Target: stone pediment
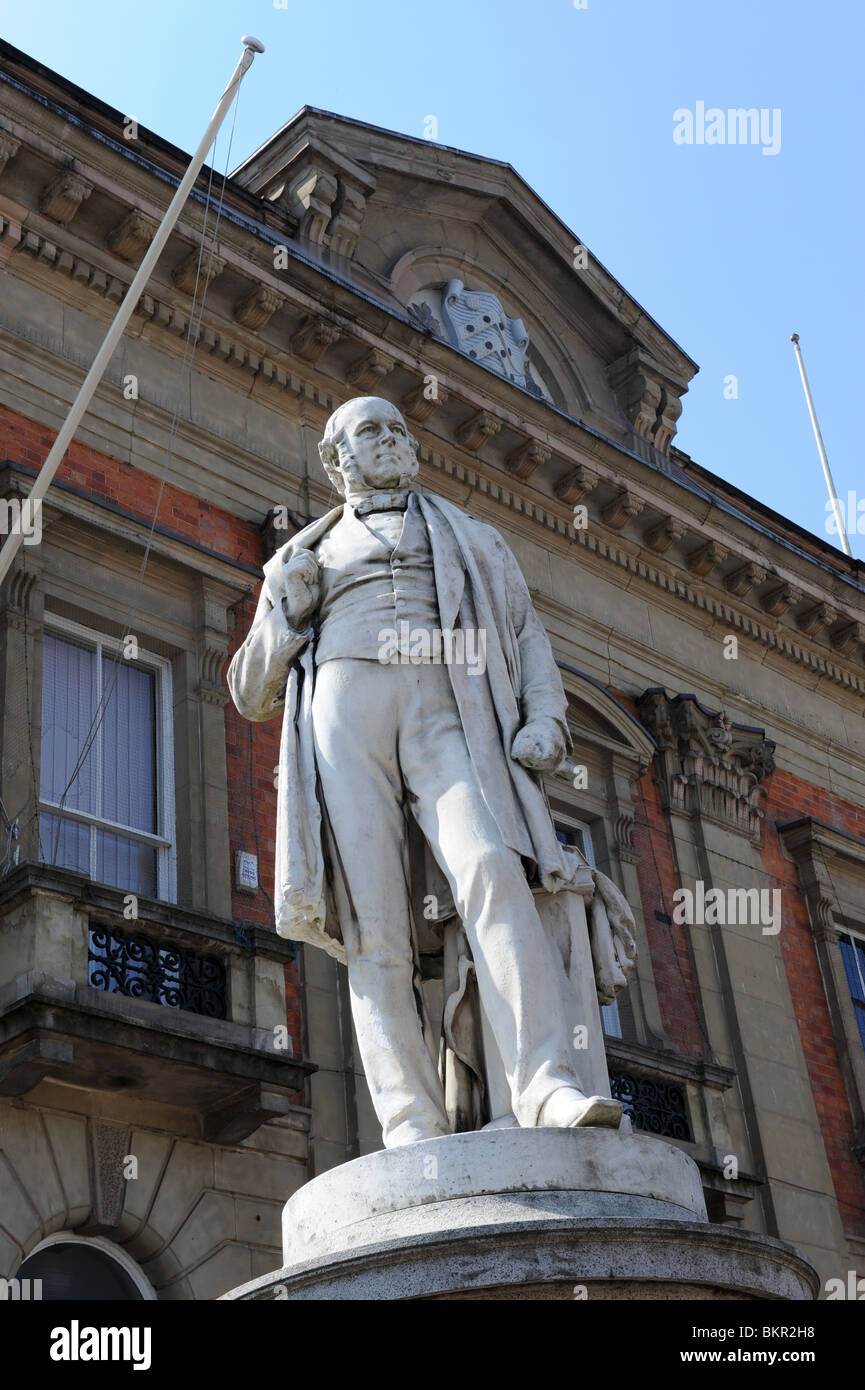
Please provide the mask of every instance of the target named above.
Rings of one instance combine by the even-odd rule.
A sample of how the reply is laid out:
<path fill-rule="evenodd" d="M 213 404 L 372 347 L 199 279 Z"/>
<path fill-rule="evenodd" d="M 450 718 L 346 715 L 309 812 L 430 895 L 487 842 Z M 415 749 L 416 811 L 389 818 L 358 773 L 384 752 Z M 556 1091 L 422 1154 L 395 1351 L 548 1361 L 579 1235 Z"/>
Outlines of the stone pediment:
<path fill-rule="evenodd" d="M 349 276 L 363 290 L 494 373 L 623 442 L 635 434 L 665 454 L 674 435 L 684 393 L 697 366 L 590 253 L 510 165 L 305 107 L 233 173 L 233 182 L 269 203 L 287 220 L 304 249 Z"/>

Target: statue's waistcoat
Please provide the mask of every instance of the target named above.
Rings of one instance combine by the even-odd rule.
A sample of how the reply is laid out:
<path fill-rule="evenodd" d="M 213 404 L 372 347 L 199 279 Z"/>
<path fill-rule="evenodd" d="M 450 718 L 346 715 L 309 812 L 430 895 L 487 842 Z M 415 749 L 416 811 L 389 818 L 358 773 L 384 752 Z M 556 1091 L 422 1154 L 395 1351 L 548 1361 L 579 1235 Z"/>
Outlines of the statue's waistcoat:
<path fill-rule="evenodd" d="M 422 629 L 430 632 L 440 625 L 432 553 L 426 524 L 413 494 L 406 510 L 376 513 L 360 518 L 347 506 L 340 520 L 321 539 L 314 551 L 320 567 L 321 596 L 315 657 L 317 666 L 333 658 L 379 659 L 387 630 L 398 633 L 399 650 L 408 649 L 409 633 Z"/>

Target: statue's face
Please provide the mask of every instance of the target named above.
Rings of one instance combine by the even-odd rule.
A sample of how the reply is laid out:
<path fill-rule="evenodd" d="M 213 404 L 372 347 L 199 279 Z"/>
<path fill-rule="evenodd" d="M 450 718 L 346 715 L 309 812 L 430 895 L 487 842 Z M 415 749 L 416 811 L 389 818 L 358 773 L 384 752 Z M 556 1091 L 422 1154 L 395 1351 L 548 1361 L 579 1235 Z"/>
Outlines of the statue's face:
<path fill-rule="evenodd" d="M 414 478 L 419 470 L 413 441 L 401 413 L 395 406 L 381 398 L 365 397 L 348 403 L 340 414 L 338 443 L 339 465 L 347 493 L 363 488 L 378 490 L 390 488 Z"/>

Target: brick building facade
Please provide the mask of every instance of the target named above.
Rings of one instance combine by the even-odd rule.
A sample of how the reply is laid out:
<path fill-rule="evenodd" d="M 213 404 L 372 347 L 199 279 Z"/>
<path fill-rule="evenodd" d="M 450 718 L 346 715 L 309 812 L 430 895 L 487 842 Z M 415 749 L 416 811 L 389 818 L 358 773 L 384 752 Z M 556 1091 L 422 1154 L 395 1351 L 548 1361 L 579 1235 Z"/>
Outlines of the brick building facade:
<path fill-rule="evenodd" d="M 421 484 L 500 528 L 518 557 L 558 659 L 571 707 L 575 758 L 546 784 L 558 826 L 625 890 L 638 918 L 639 977 L 604 1018 L 613 1084 L 638 1125 L 682 1145 L 700 1164 L 711 1217 L 795 1243 L 826 1279 L 865 1269 L 865 577 L 862 566 L 702 469 L 673 443 L 694 363 L 508 166 L 305 108 L 231 174 L 215 238 L 202 176 L 43 507 L 41 543 L 25 544 L 0 597 L 4 857 L 0 885 L 0 1274 L 90 1281 L 95 1296 L 212 1298 L 278 1264 L 280 1206 L 306 1178 L 380 1144 L 353 1039 L 343 970 L 328 958 L 275 936 L 271 904 L 279 724 L 248 725 L 229 704 L 223 669 L 251 621 L 262 563 L 278 540 L 334 502 L 315 449 L 330 411 L 352 394 L 382 394 L 402 407 L 420 443 Z M 7 519 L 26 494 L 186 164 L 185 155 L 143 128 L 128 140 L 122 115 L 5 45 L 0 48 L 0 460 Z M 454 304 L 496 309 L 525 359 L 508 364 L 471 346 Z M 681 890 L 725 905 L 725 920 L 681 921 Z M 780 916 L 759 915 L 780 890 Z"/>

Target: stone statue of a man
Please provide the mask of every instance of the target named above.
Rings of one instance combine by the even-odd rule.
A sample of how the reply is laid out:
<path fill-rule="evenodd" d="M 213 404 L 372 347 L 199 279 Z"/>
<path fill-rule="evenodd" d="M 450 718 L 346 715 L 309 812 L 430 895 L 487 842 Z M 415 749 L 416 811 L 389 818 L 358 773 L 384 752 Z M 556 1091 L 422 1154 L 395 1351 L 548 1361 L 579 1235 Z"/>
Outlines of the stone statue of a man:
<path fill-rule="evenodd" d="M 255 620 L 227 675 L 240 714 L 255 721 L 283 715 L 276 842 L 276 914 L 279 933 L 319 945 L 347 963 L 352 1010 L 365 1073 L 387 1147 L 450 1133 L 437 1041 L 426 1036 L 417 1000 L 418 960 L 410 885 L 407 823 L 413 817 L 450 891 L 469 949 L 488 1040 L 507 1085 L 509 1114 L 495 1122 L 534 1126 L 619 1125 L 620 1103 L 581 1084 L 563 957 L 538 907 L 539 900 L 577 902 L 582 943 L 572 932 L 572 967 L 592 975 L 590 1024 L 601 1037 L 596 998 L 609 1003 L 633 961 L 632 917 L 619 891 L 557 838 L 538 774 L 556 769 L 570 749 L 564 690 L 550 647 L 515 559 L 497 531 L 447 501 L 415 490 L 417 446 L 397 408 L 381 398 L 353 398 L 330 417 L 320 449 L 324 468 L 346 501 L 286 543 L 269 562 Z M 594 893 L 593 936 L 589 950 L 583 899 Z"/>

